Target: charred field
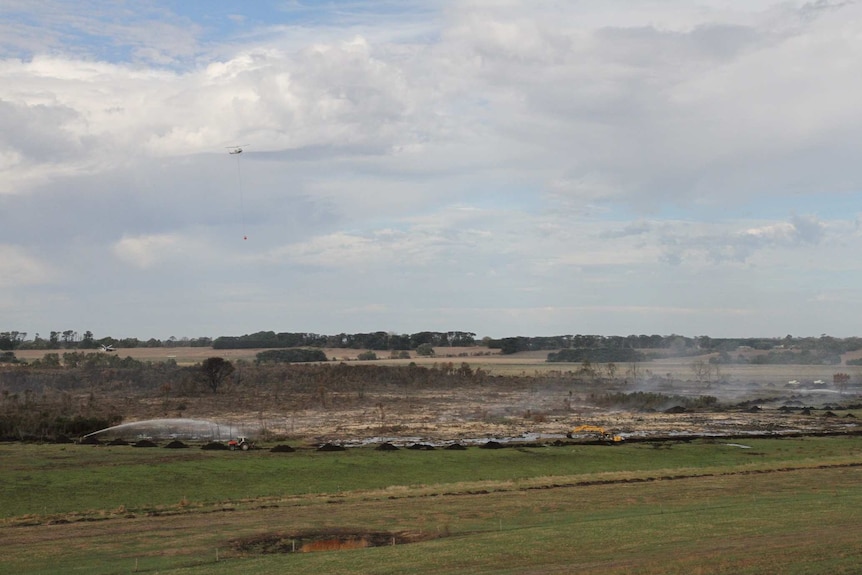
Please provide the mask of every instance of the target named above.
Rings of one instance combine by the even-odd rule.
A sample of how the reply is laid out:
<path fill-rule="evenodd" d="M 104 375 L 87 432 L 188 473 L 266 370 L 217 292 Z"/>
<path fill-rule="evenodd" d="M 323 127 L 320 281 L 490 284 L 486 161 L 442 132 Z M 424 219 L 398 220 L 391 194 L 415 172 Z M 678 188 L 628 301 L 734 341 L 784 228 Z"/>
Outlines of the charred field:
<path fill-rule="evenodd" d="M 72 438 L 113 425 L 153 419 L 191 419 L 217 422 L 221 433 L 251 435 L 260 440 L 286 440 L 302 443 L 361 443 L 464 442 L 561 439 L 575 427 L 589 423 L 632 440 L 665 436 L 853 432 L 862 413 L 862 368 L 854 366 L 778 365 L 736 365 L 705 377 L 691 369 L 698 358 L 667 358 L 609 369 L 605 365 L 555 364 L 544 362 L 544 354 L 530 353 L 490 356 L 475 348 L 457 349 L 437 357 L 402 360 L 356 361 L 357 350 L 327 350 L 328 356 L 339 360 L 317 365 L 258 365 L 253 361 L 257 350 L 215 350 L 204 348 L 118 350 L 117 354 L 137 363 L 127 367 L 82 366 L 72 369 L 0 369 L 0 413 L 9 424 L 0 434 L 8 439 L 50 439 L 49 427 L 34 414 L 71 423 L 55 432 Z M 215 391 L 201 384 L 198 366 L 207 357 L 224 355 L 236 368 Z M 839 389 L 831 384 L 835 372 L 846 372 L 853 382 Z"/>

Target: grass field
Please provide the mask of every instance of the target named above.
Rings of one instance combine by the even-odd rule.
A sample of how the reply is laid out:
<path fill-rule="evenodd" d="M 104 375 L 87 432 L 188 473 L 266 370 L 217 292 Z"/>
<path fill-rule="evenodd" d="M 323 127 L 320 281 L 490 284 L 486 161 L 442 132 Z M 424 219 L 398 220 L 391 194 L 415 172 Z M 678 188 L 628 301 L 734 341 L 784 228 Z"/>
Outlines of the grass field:
<path fill-rule="evenodd" d="M 245 453 L 68 445 L 0 445 L 0 535 L 5 544 L 0 573 L 378 573 L 629 573 L 858 573 L 862 546 L 862 439 L 855 437 L 746 440 L 745 447 L 717 442 L 540 447 L 382 452 L 367 448 L 330 453 L 302 450 L 292 453 L 251 452 Z M 421 541 L 410 544 L 314 553 L 266 553 L 267 547 L 285 550 L 303 539 L 372 532 Z"/>

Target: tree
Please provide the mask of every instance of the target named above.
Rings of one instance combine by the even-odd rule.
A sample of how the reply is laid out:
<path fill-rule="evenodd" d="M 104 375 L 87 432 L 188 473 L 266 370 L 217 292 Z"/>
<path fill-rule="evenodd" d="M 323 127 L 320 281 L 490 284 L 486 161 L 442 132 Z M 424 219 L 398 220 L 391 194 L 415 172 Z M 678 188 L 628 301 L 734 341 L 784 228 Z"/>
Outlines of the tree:
<path fill-rule="evenodd" d="M 86 349 L 94 349 L 97 345 L 95 342 L 93 333 L 91 331 L 87 330 L 84 334 L 79 347 Z"/>
<path fill-rule="evenodd" d="M 500 340 L 500 346 L 501 354 L 513 354 L 521 350 L 520 342 L 520 338 L 516 337 L 508 337 Z"/>
<path fill-rule="evenodd" d="M 849 384 L 850 379 L 850 375 L 846 373 L 835 373 L 833 376 L 833 382 L 842 394 L 846 391 Z"/>
<path fill-rule="evenodd" d="M 323 362 L 327 361 L 327 356 L 322 350 L 318 349 L 292 348 L 286 349 L 275 349 L 259 352 L 256 356 L 257 363 L 276 362 L 290 363 L 299 362 Z"/>
<path fill-rule="evenodd" d="M 595 371 L 589 359 L 585 358 L 581 361 L 581 366 L 579 370 L 579 374 L 588 377 L 595 377 Z"/>
<path fill-rule="evenodd" d="M 642 376 L 642 370 L 640 365 L 638 361 L 633 361 L 628 364 L 626 372 L 627 374 L 627 380 L 630 379 L 630 382 L 628 381 L 625 383 L 631 383 L 632 385 L 637 386 L 639 380 Z"/>
<path fill-rule="evenodd" d="M 203 361 L 200 368 L 202 377 L 213 393 L 217 393 L 218 389 L 226 378 L 233 373 L 235 369 L 232 363 L 220 357 L 210 357 Z"/>
<path fill-rule="evenodd" d="M 433 345 L 429 343 L 422 343 L 417 347 L 415 351 L 418 356 L 429 357 L 434 357 L 435 353 Z"/>
<path fill-rule="evenodd" d="M 698 359 L 692 362 L 690 366 L 696 381 L 703 384 L 704 380 L 708 380 L 710 372 L 710 368 L 709 364 L 701 359 Z"/>
<path fill-rule="evenodd" d="M 0 350 L 9 351 L 14 349 L 14 345 L 13 340 L 11 336 L 8 332 L 0 333 Z"/>

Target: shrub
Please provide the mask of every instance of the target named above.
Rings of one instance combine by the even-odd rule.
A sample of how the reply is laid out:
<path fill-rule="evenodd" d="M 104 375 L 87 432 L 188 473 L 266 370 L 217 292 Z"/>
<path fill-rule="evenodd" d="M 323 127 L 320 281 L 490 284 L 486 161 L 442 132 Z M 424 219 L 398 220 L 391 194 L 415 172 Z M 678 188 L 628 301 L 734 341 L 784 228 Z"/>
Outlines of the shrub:
<path fill-rule="evenodd" d="M 257 363 L 265 363 L 269 362 L 276 363 L 294 363 L 327 361 L 326 353 L 319 349 L 295 348 L 288 348 L 286 349 L 278 349 L 268 350 L 261 352 L 256 355 L 256 359 Z"/>

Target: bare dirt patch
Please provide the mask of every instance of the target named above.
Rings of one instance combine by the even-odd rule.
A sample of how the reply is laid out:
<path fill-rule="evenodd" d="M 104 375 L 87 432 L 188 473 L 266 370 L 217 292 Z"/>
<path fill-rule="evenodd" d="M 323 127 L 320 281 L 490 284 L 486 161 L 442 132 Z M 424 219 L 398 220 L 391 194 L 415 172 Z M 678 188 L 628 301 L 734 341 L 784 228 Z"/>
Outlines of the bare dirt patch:
<path fill-rule="evenodd" d="M 229 546 L 237 556 L 268 554 L 300 553 L 348 550 L 375 547 L 407 544 L 439 538 L 440 534 L 409 532 L 368 531 L 345 528 L 317 530 L 289 533 L 263 533 L 231 540 Z"/>

